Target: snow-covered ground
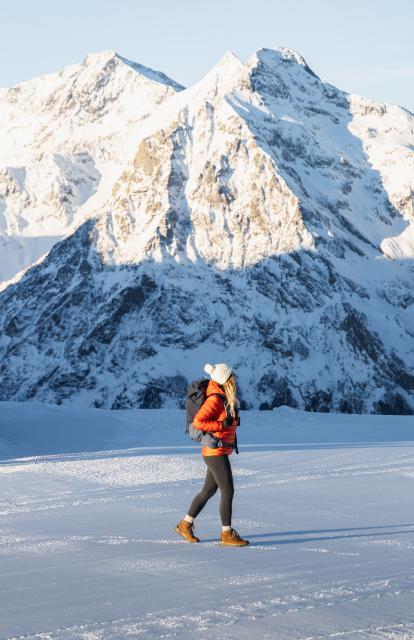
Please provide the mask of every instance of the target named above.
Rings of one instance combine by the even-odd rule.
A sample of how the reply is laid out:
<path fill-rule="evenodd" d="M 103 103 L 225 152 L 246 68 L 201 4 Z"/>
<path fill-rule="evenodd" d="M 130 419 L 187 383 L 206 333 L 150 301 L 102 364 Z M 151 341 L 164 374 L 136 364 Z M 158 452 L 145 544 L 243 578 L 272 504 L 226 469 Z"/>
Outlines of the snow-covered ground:
<path fill-rule="evenodd" d="M 414 416 L 379 416 L 307 413 L 283 407 L 269 412 L 243 411 L 239 433 L 240 454 L 231 457 L 235 480 L 234 527 L 251 542 L 247 548 L 219 547 L 218 494 L 197 518 L 195 530 L 203 542 L 191 546 L 172 531 L 201 485 L 205 469 L 198 450 L 182 433 L 182 411 L 110 411 L 0 402 L 0 638 L 80 639 L 149 638 L 246 639 L 254 638 L 300 639 L 339 638 L 343 640 L 414 638 Z"/>

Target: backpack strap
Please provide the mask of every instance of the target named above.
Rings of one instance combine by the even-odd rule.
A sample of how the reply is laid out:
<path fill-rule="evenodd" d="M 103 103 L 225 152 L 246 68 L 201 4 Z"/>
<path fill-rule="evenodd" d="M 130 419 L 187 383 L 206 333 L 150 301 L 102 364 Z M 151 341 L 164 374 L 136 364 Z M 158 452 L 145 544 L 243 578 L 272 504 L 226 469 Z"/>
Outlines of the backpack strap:
<path fill-rule="evenodd" d="M 227 400 L 225 395 L 224 394 L 216 393 L 218 392 L 214 392 L 210 394 L 209 394 L 208 398 L 211 395 L 222 398 L 225 403 L 226 403 Z"/>
<path fill-rule="evenodd" d="M 214 395 L 223 399 L 224 404 L 226 412 L 226 416 L 229 417 L 228 407 L 229 407 L 226 396 L 224 394 L 220 394 L 215 392 L 209 395 Z M 238 446 L 237 441 L 237 435 L 235 431 L 235 438 L 234 443 L 227 443 L 223 442 L 224 445 L 233 446 L 231 447 L 235 450 L 236 454 L 239 454 Z M 236 410 L 236 414 L 237 416 L 237 412 Z"/>

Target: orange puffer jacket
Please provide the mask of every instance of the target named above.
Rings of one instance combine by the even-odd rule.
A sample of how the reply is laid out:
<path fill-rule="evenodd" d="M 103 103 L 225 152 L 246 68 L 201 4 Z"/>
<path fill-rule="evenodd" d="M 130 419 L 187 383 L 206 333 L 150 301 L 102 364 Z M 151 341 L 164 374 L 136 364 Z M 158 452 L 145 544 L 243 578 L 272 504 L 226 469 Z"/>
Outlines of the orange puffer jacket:
<path fill-rule="evenodd" d="M 210 432 L 214 436 L 222 439 L 223 441 L 233 443 L 235 440 L 235 436 L 237 425 L 237 421 L 235 417 L 233 420 L 233 424 L 223 429 L 221 423 L 226 417 L 226 412 L 224 402 L 221 398 L 210 394 L 216 393 L 225 394 L 222 388 L 215 380 L 210 380 L 206 389 L 206 400 L 195 415 L 192 423 L 195 428 L 203 431 Z M 233 447 L 224 447 L 212 448 L 204 445 L 200 453 L 204 456 L 211 456 L 229 454 L 233 451 Z"/>

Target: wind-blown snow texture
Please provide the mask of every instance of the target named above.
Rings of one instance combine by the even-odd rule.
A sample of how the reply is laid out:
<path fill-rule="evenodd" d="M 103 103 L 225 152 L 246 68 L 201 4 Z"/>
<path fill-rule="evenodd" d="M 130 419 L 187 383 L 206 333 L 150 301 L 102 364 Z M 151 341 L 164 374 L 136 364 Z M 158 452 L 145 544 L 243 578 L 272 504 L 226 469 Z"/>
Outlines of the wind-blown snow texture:
<path fill-rule="evenodd" d="M 413 574 L 414 542 L 414 464 L 413 417 L 305 413 L 284 406 L 275 411 L 242 411 L 240 431 L 241 455 L 231 457 L 235 483 L 233 526 L 251 541 L 248 548 L 237 549 L 219 546 L 218 496 L 213 497 L 196 520 L 195 530 L 202 542 L 191 546 L 172 531 L 202 484 L 205 470 L 198 448 L 183 440 L 183 411 L 109 411 L 19 403 L 0 403 L 0 480 L 2 489 L 0 499 L 0 639 L 105 640 L 127 638 L 161 638 L 223 640 L 262 638 L 282 640 L 411 640 L 414 636 L 414 595 Z"/>
<path fill-rule="evenodd" d="M 284 404 L 310 410 L 364 413 L 414 413 L 414 209 L 414 116 L 404 108 L 345 93 L 318 78 L 298 53 L 285 48 L 259 50 L 245 64 L 229 53 L 198 84 L 185 90 L 167 78 L 107 52 L 90 57 L 80 66 L 18 86 L 1 95 L 8 105 L 21 93 L 39 97 L 41 141 L 49 136 L 47 163 L 61 135 L 73 147 L 53 165 L 65 183 L 76 164 L 75 181 L 80 180 L 79 157 L 75 163 L 73 152 L 90 154 L 82 167 L 83 187 L 71 197 L 58 225 L 48 226 L 52 214 L 45 215 L 43 232 L 32 206 L 23 214 L 25 171 L 21 154 L 7 170 L 3 221 L 30 225 L 52 245 L 61 234 L 68 233 L 40 262 L 18 277 L 0 296 L 1 398 L 117 408 L 181 407 L 188 381 L 196 375 L 200 361 L 230 361 L 238 374 L 240 394 L 244 408 L 270 408 Z M 43 190 L 62 193 L 45 178 L 39 180 Z M 59 127 L 63 105 L 70 105 L 65 127 Z M 87 124 L 76 127 L 75 148 L 71 128 L 77 117 Z M 28 129 L 19 132 L 22 150 L 28 143 Z M 105 178 L 97 161 L 97 157 L 107 157 Z M 28 250 L 27 265 L 42 252 Z M 132 93 L 142 107 L 134 109 Z M 10 125 L 5 139 L 14 140 Z"/>

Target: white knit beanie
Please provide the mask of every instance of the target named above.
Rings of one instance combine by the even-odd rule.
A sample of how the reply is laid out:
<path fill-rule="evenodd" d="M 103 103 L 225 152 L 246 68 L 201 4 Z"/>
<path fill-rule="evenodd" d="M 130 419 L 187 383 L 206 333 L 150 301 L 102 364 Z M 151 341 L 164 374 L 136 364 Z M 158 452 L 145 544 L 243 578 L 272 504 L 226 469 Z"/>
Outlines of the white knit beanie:
<path fill-rule="evenodd" d="M 204 367 L 204 371 L 210 375 L 212 380 L 216 381 L 219 384 L 224 384 L 231 374 L 232 370 L 230 366 L 225 363 L 221 363 L 213 365 L 207 363 Z"/>

